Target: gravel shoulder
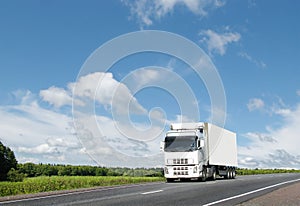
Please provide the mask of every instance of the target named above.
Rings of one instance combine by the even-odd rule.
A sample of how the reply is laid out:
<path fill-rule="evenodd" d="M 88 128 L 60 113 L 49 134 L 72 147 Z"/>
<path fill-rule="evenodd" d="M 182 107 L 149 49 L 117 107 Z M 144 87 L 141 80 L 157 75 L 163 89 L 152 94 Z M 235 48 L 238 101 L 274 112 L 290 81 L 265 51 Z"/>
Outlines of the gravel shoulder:
<path fill-rule="evenodd" d="M 296 183 L 283 188 L 279 189 L 267 194 L 253 199 L 240 204 L 237 205 L 239 206 L 266 206 L 270 205 L 275 206 L 281 206 L 285 205 L 292 206 L 300 206 L 300 183 Z"/>

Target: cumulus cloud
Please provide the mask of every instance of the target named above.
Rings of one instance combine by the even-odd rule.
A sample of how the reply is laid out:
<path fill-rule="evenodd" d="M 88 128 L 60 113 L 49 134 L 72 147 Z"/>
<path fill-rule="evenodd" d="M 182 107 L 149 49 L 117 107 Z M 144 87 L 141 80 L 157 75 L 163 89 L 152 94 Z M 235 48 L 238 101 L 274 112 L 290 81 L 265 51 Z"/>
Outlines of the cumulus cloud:
<path fill-rule="evenodd" d="M 251 111 L 258 110 L 262 109 L 265 105 L 264 101 L 261 99 L 257 98 L 253 98 L 251 99 L 250 99 L 247 105 L 248 110 Z"/>
<path fill-rule="evenodd" d="M 182 6 L 186 8 L 191 12 L 196 15 L 201 16 L 206 16 L 209 9 L 215 9 L 221 7 L 225 4 L 224 1 L 218 0 L 205 0 L 207 1 L 199 0 L 136 0 L 132 1 L 128 0 L 123 0 L 124 4 L 129 7 L 132 17 L 137 19 L 138 23 L 142 26 L 148 26 L 152 25 L 154 20 L 158 20 L 167 15 L 173 12 L 176 6 Z"/>
<path fill-rule="evenodd" d="M 40 91 L 40 96 L 43 101 L 47 102 L 57 108 L 64 106 L 69 106 L 73 103 L 79 106 L 84 106 L 88 102 L 93 102 L 95 101 L 103 106 L 108 110 L 114 109 L 118 114 L 128 114 L 123 112 L 130 110 L 134 114 L 143 114 L 147 113 L 146 109 L 141 106 L 137 100 L 131 93 L 126 85 L 114 79 L 112 73 L 95 72 L 81 77 L 75 82 L 69 83 L 66 89 L 53 86 L 47 89 Z M 143 81 L 147 81 L 147 79 L 152 79 L 155 72 L 148 71 L 147 73 L 148 77 L 144 75 L 142 79 Z"/>
<path fill-rule="evenodd" d="M 241 36 L 240 34 L 236 32 L 232 32 L 218 33 L 212 30 L 208 29 L 209 30 L 204 30 L 200 32 L 200 34 L 202 37 L 203 38 L 199 41 L 205 44 L 207 44 L 206 45 L 210 54 L 215 53 L 222 55 L 223 55 L 227 52 L 226 51 L 228 44 L 235 42 L 237 42 L 240 40 Z"/>
<path fill-rule="evenodd" d="M 143 68 L 133 73 L 133 77 L 134 83 L 138 83 L 140 85 L 144 85 L 164 79 L 165 79 L 165 76 L 159 71 L 161 70 L 155 69 L 147 68 Z"/>
<path fill-rule="evenodd" d="M 20 153 L 24 153 L 37 154 L 51 154 L 53 155 L 58 154 L 60 153 L 58 149 L 59 148 L 49 146 L 48 144 L 40 144 L 40 145 L 33 147 L 17 147 L 17 149 L 16 151 Z"/>
<path fill-rule="evenodd" d="M 300 168 L 300 163 L 299 146 L 300 120 L 300 103 L 294 109 L 290 107 L 290 112 L 278 113 L 276 114 L 282 117 L 282 122 L 280 125 L 273 128 L 269 126 L 266 128 L 267 132 L 266 133 L 254 132 L 250 132 L 244 135 L 251 142 L 245 146 L 238 146 L 239 162 L 239 166 L 244 167 L 277 168 Z"/>
<path fill-rule="evenodd" d="M 64 89 L 53 86 L 45 90 L 41 90 L 40 93 L 40 97 L 41 97 L 43 101 L 47 102 L 51 105 L 53 105 L 56 107 L 60 107 L 66 105 L 71 105 L 72 103 L 72 98 L 70 92 L 69 92 Z"/>
<path fill-rule="evenodd" d="M 46 141 L 47 145 L 49 145 L 51 147 L 62 147 L 75 148 L 79 148 L 80 146 L 78 141 L 72 141 L 72 139 L 59 137 L 54 137 L 50 138 L 47 138 Z"/>
<path fill-rule="evenodd" d="M 83 102 L 86 101 L 95 101 L 109 109 L 113 109 L 119 114 L 128 114 L 126 113 L 129 109 L 133 114 L 143 114 L 147 113 L 146 109 L 141 106 L 135 97 L 131 93 L 131 92 L 126 85 L 114 79 L 112 73 L 95 72 L 79 78 L 77 82 L 73 83 L 70 83 L 68 87 L 73 89 L 74 92 L 73 95 L 75 101 Z"/>

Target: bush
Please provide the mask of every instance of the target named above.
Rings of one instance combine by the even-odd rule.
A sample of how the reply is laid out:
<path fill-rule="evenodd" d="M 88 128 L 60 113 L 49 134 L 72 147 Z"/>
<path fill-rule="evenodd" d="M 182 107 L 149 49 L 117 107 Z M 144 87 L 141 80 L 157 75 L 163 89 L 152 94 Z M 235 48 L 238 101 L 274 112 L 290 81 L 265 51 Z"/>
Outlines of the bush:
<path fill-rule="evenodd" d="M 17 170 L 16 170 L 13 168 L 12 167 L 8 173 L 7 172 L 7 177 L 8 181 L 15 182 L 22 182 L 24 178 L 25 175 L 21 173 Z"/>

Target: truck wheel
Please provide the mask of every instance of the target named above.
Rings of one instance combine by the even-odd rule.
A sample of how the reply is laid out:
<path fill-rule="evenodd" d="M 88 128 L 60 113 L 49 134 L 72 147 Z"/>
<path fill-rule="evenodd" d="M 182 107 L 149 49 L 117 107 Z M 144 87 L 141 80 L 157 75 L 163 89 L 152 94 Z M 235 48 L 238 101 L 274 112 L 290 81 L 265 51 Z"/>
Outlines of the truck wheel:
<path fill-rule="evenodd" d="M 215 181 L 216 179 L 216 170 L 213 166 L 212 171 L 212 175 L 211 180 Z"/>
<path fill-rule="evenodd" d="M 201 182 L 205 182 L 207 178 L 207 172 L 205 168 L 203 171 L 202 177 L 200 177 Z"/>
<path fill-rule="evenodd" d="M 233 168 L 232 173 L 232 179 L 235 179 L 236 175 L 236 172 Z"/>
<path fill-rule="evenodd" d="M 166 178 L 166 182 L 169 183 L 174 182 L 174 179 L 168 178 Z"/>
<path fill-rule="evenodd" d="M 225 179 L 229 179 L 230 177 L 230 170 L 228 169 L 225 176 Z"/>

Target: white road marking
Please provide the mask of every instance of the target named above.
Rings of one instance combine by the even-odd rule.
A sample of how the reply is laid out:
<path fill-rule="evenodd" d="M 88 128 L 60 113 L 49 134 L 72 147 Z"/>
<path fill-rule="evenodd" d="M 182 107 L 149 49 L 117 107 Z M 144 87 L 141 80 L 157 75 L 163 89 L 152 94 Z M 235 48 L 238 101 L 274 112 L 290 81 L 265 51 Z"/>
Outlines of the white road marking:
<path fill-rule="evenodd" d="M 143 195 L 151 194 L 156 193 L 162 192 L 164 190 L 155 190 L 157 191 L 152 191 L 141 193 Z"/>
<path fill-rule="evenodd" d="M 273 185 L 262 188 L 248 192 L 238 195 L 223 199 L 213 202 L 203 205 L 204 206 L 208 206 L 217 204 L 223 202 L 237 198 L 252 194 L 258 192 L 268 189 L 282 185 L 295 182 L 300 181 L 300 179 L 294 179 L 296 180 L 292 180 L 284 182 L 283 182 Z"/>

